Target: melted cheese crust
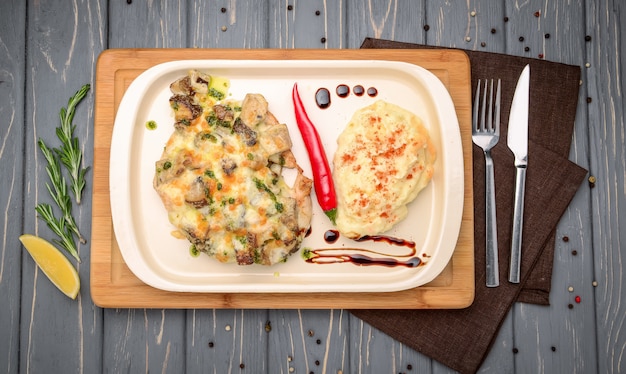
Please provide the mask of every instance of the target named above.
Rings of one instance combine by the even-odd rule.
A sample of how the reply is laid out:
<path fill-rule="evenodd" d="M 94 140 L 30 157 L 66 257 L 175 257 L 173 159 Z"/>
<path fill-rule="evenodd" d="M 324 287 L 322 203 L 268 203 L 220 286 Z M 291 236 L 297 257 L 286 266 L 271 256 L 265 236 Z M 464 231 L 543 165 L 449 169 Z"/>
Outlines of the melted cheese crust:
<path fill-rule="evenodd" d="M 377 102 L 356 112 L 338 139 L 338 147 L 334 157 L 334 179 L 336 186 L 338 203 L 337 216 L 337 228 L 343 234 L 352 238 L 383 233 L 405 218 L 408 212 L 407 206 L 430 181 L 433 175 L 436 152 L 427 130 L 416 115 L 398 106 L 382 101 Z"/>
<path fill-rule="evenodd" d="M 177 128 L 168 140 L 161 158 L 156 164 L 154 185 L 168 212 L 169 221 L 199 250 L 223 262 L 234 262 L 244 265 L 255 263 L 267 265 L 285 261 L 290 254 L 297 250 L 310 224 L 310 181 L 301 175 L 296 186 L 288 186 L 281 174 L 283 155 L 291 147 L 286 127 L 276 122 L 267 109 L 267 104 L 260 95 L 254 95 L 246 98 L 243 103 L 229 102 L 214 106 L 212 102 L 202 105 L 202 114 L 191 120 L 187 117 L 178 117 Z M 249 109 L 258 104 L 261 108 L 253 111 L 252 119 L 244 122 L 241 117 L 250 113 Z M 181 104 L 171 104 L 175 111 L 187 99 L 182 99 Z M 227 110 L 225 119 L 215 119 L 217 115 L 224 117 L 223 108 Z M 274 133 L 278 129 L 284 136 L 276 137 Z M 270 162 L 270 157 L 277 158 L 279 163 Z"/>

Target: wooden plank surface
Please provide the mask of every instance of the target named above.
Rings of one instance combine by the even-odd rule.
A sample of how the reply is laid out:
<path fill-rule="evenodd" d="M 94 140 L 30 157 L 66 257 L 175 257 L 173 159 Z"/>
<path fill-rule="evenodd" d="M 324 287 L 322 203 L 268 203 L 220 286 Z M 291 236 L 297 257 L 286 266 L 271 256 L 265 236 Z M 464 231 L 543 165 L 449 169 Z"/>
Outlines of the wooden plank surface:
<path fill-rule="evenodd" d="M 227 308 L 266 308 L 270 306 L 277 308 L 409 308 L 464 308 L 472 302 L 474 290 L 473 249 L 473 202 L 471 160 L 471 152 L 469 74 L 468 58 L 463 52 L 455 51 L 362 50 L 327 51 L 321 50 L 279 50 L 275 49 L 236 51 L 230 50 L 132 49 L 106 51 L 99 57 L 96 78 L 94 164 L 93 207 L 92 211 L 93 223 L 91 254 L 91 294 L 97 305 L 106 307 Z M 147 286 L 134 276 L 123 260 L 112 229 L 111 209 L 107 204 L 109 197 L 108 159 L 114 113 L 128 86 L 142 71 L 159 63 L 181 59 L 208 59 L 214 56 L 227 59 L 359 59 L 363 60 L 384 59 L 416 63 L 438 75 L 448 88 L 456 107 L 464 153 L 465 197 L 462 222 L 456 249 L 450 263 L 438 278 L 428 284 L 411 290 L 389 293 L 309 293 L 305 294 L 237 293 L 226 294 L 170 293 Z"/>
<path fill-rule="evenodd" d="M 593 189 L 584 184 L 556 230 L 557 243 L 550 307 L 516 305 L 508 316 L 480 372 L 488 373 L 620 373 L 624 369 L 625 328 L 623 245 L 625 192 L 624 78 L 624 3 L 616 0 L 528 1 L 519 2 L 483 0 L 456 2 L 445 0 L 346 0 L 330 2 L 320 0 L 199 2 L 190 0 L 124 1 L 7 0 L 0 3 L 0 152 L 0 201 L 5 209 L 0 219 L 4 233 L 0 255 L 0 335 L 0 369 L 4 372 L 202 372 L 325 373 L 447 373 L 451 370 L 403 346 L 342 310 L 158 310 L 101 309 L 93 305 L 88 292 L 90 243 L 80 248 L 82 263 L 78 266 L 84 288 L 78 301 L 65 300 L 25 255 L 16 237 L 24 231 L 52 237 L 33 211 L 35 203 L 46 200 L 44 164 L 34 144 L 38 136 L 52 142 L 59 109 L 81 84 L 94 81 L 96 56 L 106 48 L 198 47 L 203 48 L 357 48 L 367 36 L 453 47 L 501 52 L 579 65 L 583 73 L 571 158 L 597 178 Z M 86 150 L 86 163 L 93 165 L 93 93 L 76 112 L 77 133 Z M 80 227 L 91 231 L 91 201 L 75 208 Z"/>
<path fill-rule="evenodd" d="M 17 372 L 19 365 L 20 325 L 21 303 L 21 266 L 23 254 L 17 239 L 23 230 L 22 214 L 25 210 L 23 199 L 24 183 L 24 158 L 14 156 L 23 154 L 25 129 L 24 120 L 24 73 L 25 57 L 22 50 L 25 40 L 25 3 L 12 4 L 3 1 L 0 5 L 0 176 L 0 205 L 3 209 L 0 218 L 0 225 L 4 233 L 0 251 L 0 295 L 3 301 L 0 305 L 0 343 L 0 371 L 8 373 Z"/>

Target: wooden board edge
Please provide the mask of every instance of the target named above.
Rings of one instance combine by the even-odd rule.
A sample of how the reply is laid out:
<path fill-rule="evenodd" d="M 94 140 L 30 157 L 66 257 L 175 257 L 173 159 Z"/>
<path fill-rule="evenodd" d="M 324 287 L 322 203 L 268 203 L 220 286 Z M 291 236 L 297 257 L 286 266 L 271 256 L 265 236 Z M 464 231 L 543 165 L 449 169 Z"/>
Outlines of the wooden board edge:
<path fill-rule="evenodd" d="M 154 293 L 158 301 L 150 305 L 151 308 L 232 308 L 255 309 L 280 308 L 326 309 L 331 308 L 359 309 L 359 305 L 348 305 L 340 300 L 356 295 L 347 293 L 335 294 L 307 294 L 307 299 L 316 301 L 306 306 L 301 305 L 302 294 L 280 294 L 280 302 L 276 302 L 276 294 L 200 294 L 177 294 L 177 301 L 162 302 L 171 298 L 171 293 L 144 285 L 138 289 L 148 292 Z M 368 298 L 368 303 L 360 307 L 374 309 L 401 309 L 443 308 L 450 309 L 465 308 L 473 302 L 475 290 L 474 286 L 473 251 L 469 254 L 471 258 L 472 270 L 463 275 L 472 277 L 469 283 L 467 278 L 454 277 L 446 292 L 451 296 L 446 303 L 439 302 L 435 305 L 429 302 L 433 293 L 440 291 L 441 287 L 422 286 L 415 289 L 385 294 L 382 298 L 380 293 L 373 294 L 359 293 L 359 298 Z M 141 64 L 137 64 L 137 59 L 144 60 L 149 57 L 150 65 L 162 62 L 174 60 L 186 55 L 185 51 L 195 53 L 187 55 L 198 56 L 198 49 L 122 49 L 105 51 L 98 57 L 97 78 L 103 78 L 96 86 L 96 98 L 98 95 L 99 85 L 113 84 L 115 70 L 110 67 L 142 68 Z M 456 72 L 464 80 L 467 91 L 463 96 L 471 114 L 471 96 L 469 59 L 463 51 L 453 50 L 373 50 L 341 50 L 341 57 L 348 59 L 360 58 L 389 59 L 390 51 L 406 57 L 414 54 L 438 56 L 444 55 L 462 62 L 466 68 Z M 92 265 L 91 276 L 91 288 L 92 298 L 98 306 L 116 308 L 122 307 L 137 308 L 147 307 L 131 295 L 138 290 L 131 287 L 118 287 L 114 291 L 109 272 L 104 274 L 95 274 Z M 293 59 L 295 55 L 300 59 L 337 59 L 337 55 L 327 50 L 238 50 L 227 50 L 249 58 L 262 56 L 266 59 Z M 473 208 L 472 167 L 470 162 L 464 166 L 466 187 L 462 230 L 469 230 L 473 249 Z M 472 158 L 471 145 L 471 137 L 463 137 L 464 157 Z M 415 299 L 414 304 L 397 303 L 392 300 L 409 296 Z M 172 57 L 152 58 L 155 52 L 174 52 Z M 470 114 L 463 120 L 459 114 L 462 109 L 456 108 L 460 126 L 466 121 L 469 129 Z M 205 50 L 206 58 L 213 58 L 217 55 L 227 55 L 211 50 Z M 94 225 L 92 229 L 92 238 L 101 235 L 101 227 Z M 101 120 L 96 113 L 94 126 L 101 124 Z M 126 302 L 119 303 L 122 295 L 127 295 Z M 371 296 L 375 296 L 381 301 L 373 303 Z M 109 229 L 108 236 L 113 239 Z M 418 295 L 407 295 L 415 292 Z M 256 301 L 251 303 L 251 298 Z"/>

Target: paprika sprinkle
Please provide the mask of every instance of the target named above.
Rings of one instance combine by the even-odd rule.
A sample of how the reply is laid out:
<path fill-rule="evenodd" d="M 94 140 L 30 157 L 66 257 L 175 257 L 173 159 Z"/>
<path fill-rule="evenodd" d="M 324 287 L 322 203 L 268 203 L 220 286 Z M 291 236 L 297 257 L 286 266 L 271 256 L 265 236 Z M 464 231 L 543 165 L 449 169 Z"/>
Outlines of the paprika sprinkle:
<path fill-rule="evenodd" d="M 296 121 L 304 142 L 309 156 L 313 175 L 314 187 L 318 202 L 323 211 L 329 218 L 333 224 L 335 224 L 337 203 L 332 174 L 320 137 L 314 125 L 309 118 L 299 95 L 296 82 L 293 87 L 292 94 Z"/>

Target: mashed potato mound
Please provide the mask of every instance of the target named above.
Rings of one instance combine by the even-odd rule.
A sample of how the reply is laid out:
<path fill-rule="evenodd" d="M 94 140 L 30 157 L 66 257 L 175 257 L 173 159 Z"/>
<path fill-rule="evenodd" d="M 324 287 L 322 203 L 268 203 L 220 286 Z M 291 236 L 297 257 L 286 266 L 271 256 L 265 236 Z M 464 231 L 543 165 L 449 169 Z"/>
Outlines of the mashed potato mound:
<path fill-rule="evenodd" d="M 420 191 L 427 186 L 433 175 L 436 152 L 427 130 L 416 115 L 396 105 L 380 100 L 355 112 L 352 118 L 338 139 L 338 147 L 334 157 L 334 179 L 338 201 L 336 227 L 343 235 L 353 238 L 384 233 L 408 215 L 407 204 L 414 200 Z"/>

